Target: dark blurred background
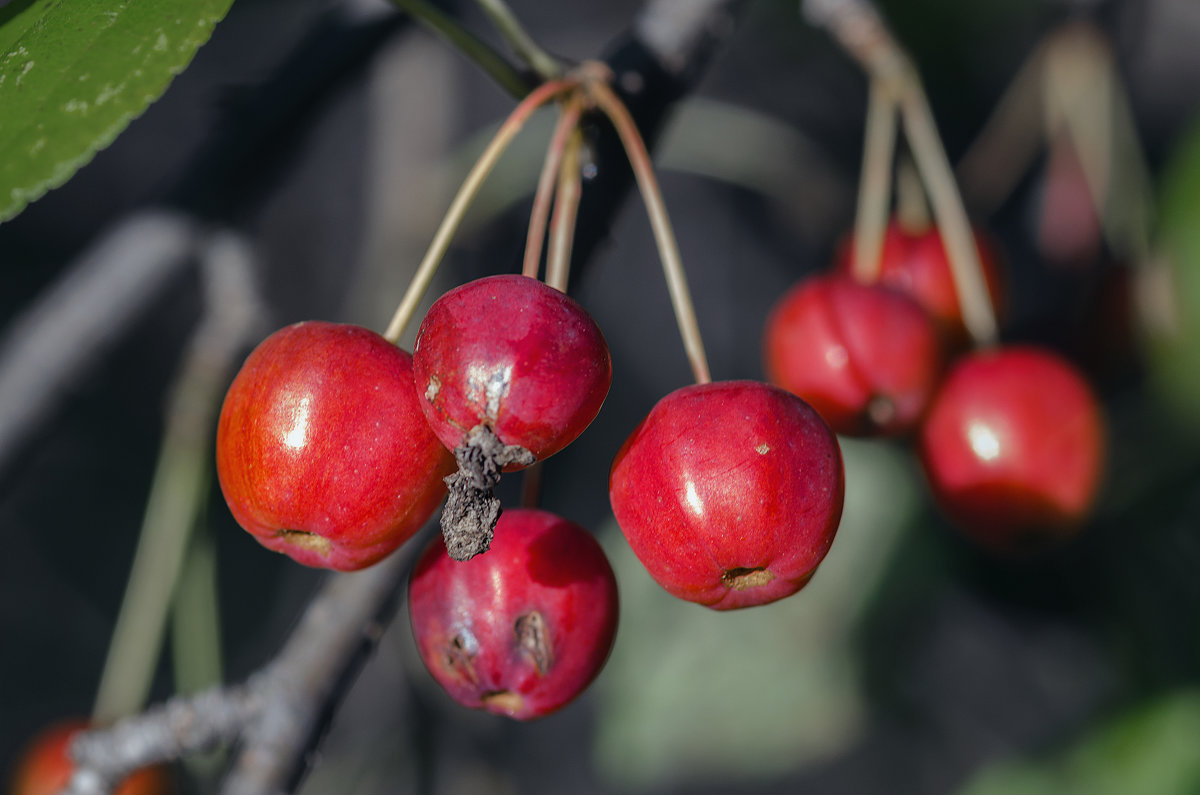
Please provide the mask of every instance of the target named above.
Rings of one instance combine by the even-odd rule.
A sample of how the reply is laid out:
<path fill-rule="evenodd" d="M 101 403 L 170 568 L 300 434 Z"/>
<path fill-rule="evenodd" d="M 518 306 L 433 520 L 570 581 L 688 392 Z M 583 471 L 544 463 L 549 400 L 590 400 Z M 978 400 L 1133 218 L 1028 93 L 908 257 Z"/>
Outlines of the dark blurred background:
<path fill-rule="evenodd" d="M 657 398 L 690 380 L 640 200 L 631 195 L 592 257 L 575 265 L 573 292 L 604 329 L 614 356 L 613 392 L 592 428 L 544 468 L 543 505 L 593 529 L 611 554 L 623 593 L 622 625 L 610 664 L 579 704 L 527 726 L 463 710 L 438 691 L 415 657 L 403 610 L 346 699 L 304 793 L 753 792 L 891 793 L 1102 792 L 1101 784 L 1139 793 L 1200 792 L 1200 753 L 1180 739 L 1200 727 L 1200 444 L 1155 383 L 1123 284 L 1129 268 L 1098 241 L 1066 265 L 1047 260 L 1036 235 L 1045 207 L 1047 158 L 1039 152 L 1003 201 L 975 214 L 1002 248 L 1012 291 L 1003 336 L 1049 344 L 1084 365 L 1105 398 L 1112 435 L 1108 484 L 1094 520 L 1075 542 L 1031 559 L 1001 559 L 974 549 L 940 518 L 904 445 L 846 440 L 847 516 L 830 557 L 805 593 L 775 605 L 726 616 L 674 601 L 653 584 L 629 553 L 608 512 L 606 477 L 613 452 Z M 159 102 L 70 181 L 0 227 L 0 335 L 124 218 L 147 208 L 171 208 L 204 226 L 236 229 L 252 250 L 269 329 L 300 319 L 327 318 L 382 329 L 485 133 L 514 102 L 451 47 L 381 5 L 310 0 L 241 0 Z M 197 268 L 184 264 L 113 340 L 82 366 L 3 456 L 0 471 L 0 770 L 7 770 L 31 733 L 63 716 L 88 714 L 123 591 L 161 435 L 168 387 L 202 308 Z M 665 130 L 656 151 L 715 378 L 762 378 L 759 335 L 771 302 L 798 277 L 825 267 L 852 221 L 866 98 L 865 77 L 825 33 L 806 25 L 795 0 L 746 2 L 733 32 Z M 1019 67 L 1044 37 L 1072 17 L 1092 19 L 1109 37 L 1153 175 L 1163 178 L 1200 107 L 1200 6 L 1192 0 L 975 0 L 891 0 L 880 6 L 919 64 L 952 161 L 964 155 Z M 234 525 L 214 488 L 208 518 L 217 556 L 224 675 L 236 681 L 266 662 L 322 578 L 262 549 Z M 505 160 L 454 246 L 431 294 L 478 275 L 519 269 L 529 202 L 552 117 L 540 114 Z M 628 27 L 642 4 L 512 1 L 512 7 L 546 49 L 572 61 L 603 55 Z M 496 40 L 473 2 L 443 3 L 471 29 Z M 173 692 L 169 655 L 164 655 L 153 697 Z"/>

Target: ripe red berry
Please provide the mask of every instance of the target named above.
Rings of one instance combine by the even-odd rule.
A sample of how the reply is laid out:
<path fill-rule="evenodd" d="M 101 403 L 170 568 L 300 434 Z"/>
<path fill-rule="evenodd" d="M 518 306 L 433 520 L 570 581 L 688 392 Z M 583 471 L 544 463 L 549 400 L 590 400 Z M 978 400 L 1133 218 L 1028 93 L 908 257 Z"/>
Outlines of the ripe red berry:
<path fill-rule="evenodd" d="M 10 782 L 9 795 L 57 795 L 67 784 L 73 772 L 74 764 L 69 755 L 70 744 L 76 734 L 88 728 L 88 723 L 82 719 L 65 721 L 50 727 L 35 737 L 20 757 Z M 164 766 L 152 766 L 134 772 L 115 788 L 114 795 L 163 795 L 171 791 L 169 776 Z"/>
<path fill-rule="evenodd" d="M 453 470 L 453 460 L 429 429 L 416 399 L 410 356 L 377 334 L 358 326 L 308 321 L 283 328 L 266 339 L 250 354 L 226 395 L 218 426 L 216 457 L 220 485 L 235 519 L 264 546 L 288 555 L 304 565 L 354 571 L 379 561 L 412 536 L 431 515 L 446 492 L 442 478 Z"/>
<path fill-rule="evenodd" d="M 433 304 L 420 326 L 414 347 L 413 364 L 421 405 L 432 428 L 448 449 L 459 447 L 470 430 L 480 424 L 488 426 L 504 444 L 522 447 L 540 461 L 573 441 L 597 415 L 611 384 L 611 362 L 607 344 L 594 320 L 571 298 L 537 280 L 519 275 L 506 274 L 477 279 L 447 292 Z"/>
<path fill-rule="evenodd" d="M 908 230 L 894 218 L 887 227 L 883 244 L 878 279 L 880 283 L 911 295 L 934 319 L 951 347 L 962 347 L 969 340 L 945 248 L 937 228 L 933 225 L 919 232 Z M 1003 296 L 1003 290 L 999 260 L 992 246 L 977 231 L 975 238 L 980 263 L 995 312 L 999 315 Z M 853 266 L 853 241 L 849 238 L 842 246 L 837 262 L 838 269 L 849 274 Z"/>
<path fill-rule="evenodd" d="M 722 610 L 768 603 L 795 593 L 806 584 L 829 549 L 840 521 L 844 492 L 843 464 L 836 436 L 815 411 L 798 397 L 763 382 L 735 381 L 687 386 L 661 399 L 618 451 L 610 473 L 610 497 L 615 516 L 632 549 L 653 578 L 674 596 Z"/>
<path fill-rule="evenodd" d="M 611 384 L 611 360 L 606 341 L 592 318 L 573 299 L 535 279 L 509 274 L 481 278 L 448 291 L 431 306 L 416 336 L 413 363 L 421 407 L 432 429 L 457 458 L 460 470 L 448 479 L 450 493 L 441 520 L 449 554 L 460 562 L 487 550 L 501 505 L 492 492 L 502 471 L 520 469 L 557 452 L 576 438 L 596 416 Z"/>
<path fill-rule="evenodd" d="M 432 675 L 454 700 L 464 705 L 523 720 L 543 716 L 557 710 L 578 696 L 599 673 L 613 644 L 618 614 L 616 579 L 601 547 L 586 529 L 546 511 L 513 508 L 500 517 L 490 552 L 461 563 L 449 558 L 441 536 L 434 539 L 415 566 L 409 586 L 410 615 L 419 653 Z"/>
<path fill-rule="evenodd" d="M 941 375 L 943 360 L 942 341 L 930 317 L 910 297 L 880 285 L 865 285 L 843 275 L 830 274 L 808 278 L 790 289 L 773 309 L 767 321 L 764 342 L 765 366 L 770 381 L 806 400 L 836 432 L 851 435 L 893 435 L 908 432 L 922 415 Z"/>
<path fill-rule="evenodd" d="M 1104 464 L 1104 430 L 1100 406 L 1089 385 L 1073 366 L 1055 354 L 1028 345 L 979 351 L 966 356 L 953 367 L 931 407 L 919 437 L 919 454 L 937 502 L 964 532 L 986 546 L 1002 550 L 1019 548 L 1027 542 L 1070 536 L 1088 514 L 1095 499 Z"/>

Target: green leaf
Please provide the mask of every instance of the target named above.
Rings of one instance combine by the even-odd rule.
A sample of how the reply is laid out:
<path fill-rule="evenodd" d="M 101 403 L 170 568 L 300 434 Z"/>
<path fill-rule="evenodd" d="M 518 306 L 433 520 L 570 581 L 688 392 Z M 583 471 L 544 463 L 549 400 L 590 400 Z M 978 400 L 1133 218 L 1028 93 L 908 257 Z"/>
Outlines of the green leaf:
<path fill-rule="evenodd" d="M 0 10 L 0 221 L 7 220 L 50 189 L 63 184 L 161 95 L 175 75 L 183 70 L 229 8 L 233 0 L 115 0 L 99 3 L 58 0 L 16 0 Z"/>
<path fill-rule="evenodd" d="M 1200 691 L 1184 690 L 1163 699 L 1140 706 L 1091 731 L 1074 747 L 1041 762 L 1002 764 L 986 771 L 962 791 L 960 795 L 1169 795 L 1189 795 L 1200 791 L 1200 756 L 1196 752 L 1196 741 L 1200 734 Z"/>
<path fill-rule="evenodd" d="M 1200 315 L 1200 220 L 1200 123 L 1196 123 L 1182 138 L 1169 159 L 1163 173 L 1159 210 L 1158 248 L 1161 258 L 1158 264 L 1161 288 L 1148 294 L 1155 298 L 1157 327 L 1150 329 L 1149 346 L 1152 381 L 1166 404 L 1193 429 L 1200 429 Z"/>

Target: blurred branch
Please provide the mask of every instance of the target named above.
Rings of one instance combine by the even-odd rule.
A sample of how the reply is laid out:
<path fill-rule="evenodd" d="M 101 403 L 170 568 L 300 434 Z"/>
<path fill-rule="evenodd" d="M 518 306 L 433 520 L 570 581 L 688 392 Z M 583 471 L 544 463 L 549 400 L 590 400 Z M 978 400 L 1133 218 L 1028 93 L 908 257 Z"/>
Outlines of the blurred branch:
<path fill-rule="evenodd" d="M 313 743 L 323 715 L 348 682 L 349 676 L 378 640 L 397 600 L 412 548 L 408 547 L 365 572 L 332 576 L 306 609 L 295 630 L 275 659 L 240 684 L 210 689 L 191 696 L 179 697 L 107 727 L 80 734 L 71 749 L 77 768 L 66 792 L 70 795 L 91 795 L 108 792 L 112 785 L 139 767 L 228 744 L 241 737 L 245 748 L 224 786 L 225 793 L 270 793 L 283 791 L 296 774 L 295 768 L 304 748 Z"/>
<path fill-rule="evenodd" d="M 49 290 L 10 324 L 0 342 L 0 469 L 17 450 L 19 446 L 57 404 L 63 392 L 112 346 L 176 275 L 191 262 L 197 235 L 195 225 L 187 217 L 163 212 L 144 212 L 126 219 L 86 251 Z"/>

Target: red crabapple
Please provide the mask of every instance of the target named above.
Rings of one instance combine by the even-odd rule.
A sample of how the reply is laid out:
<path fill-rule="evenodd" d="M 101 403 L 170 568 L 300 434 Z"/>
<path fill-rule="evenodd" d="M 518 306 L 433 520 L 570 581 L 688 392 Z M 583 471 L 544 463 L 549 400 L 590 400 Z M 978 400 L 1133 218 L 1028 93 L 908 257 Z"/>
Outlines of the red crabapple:
<path fill-rule="evenodd" d="M 69 754 L 70 743 L 78 733 L 90 727 L 86 720 L 79 719 L 65 721 L 52 726 L 35 737 L 20 757 L 6 791 L 13 795 L 56 795 L 66 787 L 73 772 L 74 764 Z M 161 766 L 151 766 L 136 771 L 123 780 L 113 791 L 115 795 L 164 795 L 172 790 L 167 770 Z"/>
<path fill-rule="evenodd" d="M 920 432 L 918 452 L 937 503 L 962 531 L 989 548 L 1013 551 L 1029 541 L 1043 541 L 1070 536 L 1088 515 L 1097 494 L 1104 463 L 1104 432 L 1101 408 L 1089 385 L 1073 366 L 1053 353 L 1030 345 L 980 350 L 961 359 L 950 371 L 932 405 Z"/>
<path fill-rule="evenodd" d="M 578 525 L 542 510 L 514 509 L 501 514 L 490 552 L 462 563 L 449 558 L 442 537 L 435 537 L 415 566 L 409 586 L 409 602 L 412 625 L 420 656 L 437 682 L 460 704 L 523 720 L 545 716 L 575 699 L 599 673 L 612 647 L 618 616 L 617 580 L 604 553 L 592 535 Z"/>
<path fill-rule="evenodd" d="M 935 320 L 951 348 L 961 348 L 969 340 L 945 248 L 936 226 L 930 226 L 921 231 L 908 230 L 894 218 L 887 227 L 882 248 L 878 282 L 911 295 Z M 999 260 L 993 248 L 983 236 L 976 231 L 975 237 L 980 263 L 995 312 L 999 314 L 1003 296 L 1003 290 Z M 842 246 L 836 261 L 838 270 L 849 274 L 853 269 L 854 249 L 852 239 L 848 239 Z"/>
<path fill-rule="evenodd" d="M 840 519 L 845 491 L 840 447 L 832 430 L 805 401 L 781 389 L 755 381 L 732 381 L 687 386 L 671 393 L 658 402 L 617 453 L 610 474 L 610 497 L 616 520 L 641 563 L 661 586 L 676 597 L 721 610 L 764 604 L 788 596 L 805 586 L 832 544 Z"/>
<path fill-rule="evenodd" d="M 773 309 L 767 321 L 764 342 L 765 366 L 770 381 L 806 400 L 837 433 L 860 436 L 901 434 L 911 429 L 923 413 L 940 377 L 943 360 L 941 337 L 927 313 L 908 296 L 883 286 L 862 284 L 846 276 L 831 274 L 807 278 L 788 291 Z"/>
<path fill-rule="evenodd" d="M 442 520 L 450 555 L 462 561 L 487 549 L 500 505 L 491 492 L 501 472 L 518 469 L 554 454 L 575 439 L 595 418 L 608 392 L 612 375 L 610 353 L 601 331 L 587 312 L 568 296 L 533 278 L 508 274 L 477 279 L 447 292 L 432 305 L 418 330 L 412 362 L 421 406 L 431 427 L 447 448 L 454 450 L 461 470 L 449 479 L 450 495 Z"/>
<path fill-rule="evenodd" d="M 426 424 L 415 394 L 410 355 L 373 332 L 357 326 L 309 321 L 285 327 L 268 337 L 250 354 L 225 396 L 218 427 L 216 455 L 220 485 L 235 519 L 262 544 L 305 565 L 348 571 L 363 568 L 387 556 L 415 533 L 438 506 L 446 490 L 442 478 L 453 470 L 453 460 Z"/>

